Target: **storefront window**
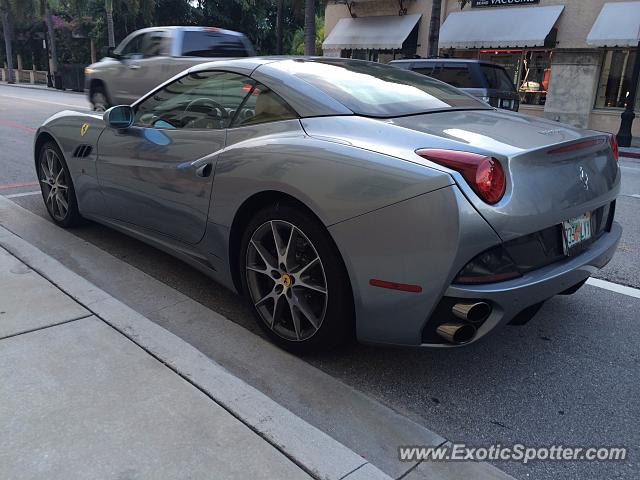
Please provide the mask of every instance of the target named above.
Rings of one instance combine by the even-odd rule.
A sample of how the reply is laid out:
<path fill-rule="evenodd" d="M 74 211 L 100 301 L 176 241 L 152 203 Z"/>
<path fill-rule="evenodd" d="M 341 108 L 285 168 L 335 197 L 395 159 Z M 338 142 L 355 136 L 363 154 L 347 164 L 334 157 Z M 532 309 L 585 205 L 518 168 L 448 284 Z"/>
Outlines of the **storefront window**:
<path fill-rule="evenodd" d="M 479 56 L 480 60 L 485 60 L 503 66 L 512 79 L 520 95 L 520 104 L 545 105 L 550 78 L 552 53 L 548 50 L 481 50 Z"/>
<path fill-rule="evenodd" d="M 637 49 L 620 49 L 605 51 L 596 100 L 595 108 L 626 108 L 629 98 L 632 72 L 637 53 Z M 640 110 L 640 88 L 635 102 L 636 110 Z"/>

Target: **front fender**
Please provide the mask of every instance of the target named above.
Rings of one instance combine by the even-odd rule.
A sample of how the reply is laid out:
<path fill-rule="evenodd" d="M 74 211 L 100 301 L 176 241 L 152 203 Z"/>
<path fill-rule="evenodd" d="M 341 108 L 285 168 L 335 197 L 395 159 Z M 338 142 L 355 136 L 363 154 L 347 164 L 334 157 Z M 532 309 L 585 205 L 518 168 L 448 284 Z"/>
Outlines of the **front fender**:
<path fill-rule="evenodd" d="M 100 114 L 81 113 L 67 110 L 58 113 L 46 120 L 36 133 L 34 145 L 34 161 L 37 162 L 40 146 L 47 137 L 53 138 L 62 152 L 72 178 L 80 213 L 100 213 L 103 209 L 102 197 L 97 183 L 96 166 L 98 151 L 98 140 L 105 127 Z M 80 146 L 90 147 L 90 149 L 79 149 Z M 82 151 L 82 156 L 76 155 Z"/>

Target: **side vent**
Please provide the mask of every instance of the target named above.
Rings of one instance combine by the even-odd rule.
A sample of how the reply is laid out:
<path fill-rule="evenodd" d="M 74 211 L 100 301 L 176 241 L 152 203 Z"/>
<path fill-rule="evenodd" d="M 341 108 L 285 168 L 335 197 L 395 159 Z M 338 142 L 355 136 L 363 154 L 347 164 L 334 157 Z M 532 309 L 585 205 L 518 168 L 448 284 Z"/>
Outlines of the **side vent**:
<path fill-rule="evenodd" d="M 73 154 L 74 159 L 75 158 L 84 158 L 90 155 L 92 150 L 92 146 L 90 145 L 79 145 L 75 150 Z"/>

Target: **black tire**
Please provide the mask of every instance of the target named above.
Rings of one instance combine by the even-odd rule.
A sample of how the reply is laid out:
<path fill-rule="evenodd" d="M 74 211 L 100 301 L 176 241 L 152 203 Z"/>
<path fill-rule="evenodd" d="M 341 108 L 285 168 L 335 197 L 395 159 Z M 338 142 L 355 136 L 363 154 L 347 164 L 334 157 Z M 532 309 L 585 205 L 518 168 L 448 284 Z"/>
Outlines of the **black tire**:
<path fill-rule="evenodd" d="M 289 203 L 279 203 L 267 207 L 257 212 L 249 222 L 242 236 L 239 266 L 244 296 L 248 299 L 259 325 L 272 341 L 284 349 L 297 354 L 310 354 L 330 350 L 346 343 L 354 338 L 354 312 L 352 292 L 346 269 L 336 247 L 324 226 L 305 210 Z M 280 328 L 271 328 L 256 306 L 255 299 L 255 280 L 250 284 L 250 277 L 255 274 L 247 270 L 248 253 L 251 240 L 267 223 L 294 227 L 303 235 L 295 234 L 305 249 L 309 247 L 306 239 L 312 244 L 312 249 L 319 259 L 323 277 L 326 283 L 326 298 L 324 302 L 324 315 L 316 331 L 309 338 L 297 339 L 285 338 L 277 329 L 285 327 L 285 322 L 280 322 Z M 282 296 L 296 301 L 306 297 L 305 304 L 314 296 L 305 287 L 307 280 L 302 280 L 302 273 L 299 282 L 296 286 L 295 279 Z M 303 312 L 293 307 L 287 298 L 283 298 L 285 310 L 289 309 L 285 316 L 291 319 L 294 311 Z M 295 262 L 298 257 L 297 246 L 291 250 Z M 264 280 L 267 284 L 266 291 L 270 288 L 269 277 Z M 307 272 L 317 268 L 314 264 Z M 276 274 L 271 281 L 277 283 Z M 272 317 L 276 317 L 275 304 Z M 288 242 L 293 243 L 293 233 Z M 296 274 L 293 268 L 290 276 Z"/>
<path fill-rule="evenodd" d="M 79 212 L 74 186 L 70 173 L 63 154 L 57 145 L 52 141 L 47 141 L 42 146 L 38 154 L 37 173 L 45 206 L 52 220 L 60 227 L 67 228 L 75 226 L 81 223 L 82 218 Z M 50 202 L 49 195 L 51 191 L 51 185 L 45 181 L 51 176 L 45 170 L 45 165 L 48 165 L 47 160 L 53 153 L 58 160 L 60 167 L 63 171 L 59 178 L 66 187 L 66 193 L 63 193 L 61 188 L 61 195 L 66 195 L 65 199 L 67 204 L 67 208 L 63 215 L 58 204 L 54 205 L 52 198 Z M 54 174 L 60 173 L 59 168 L 53 167 Z"/>
<path fill-rule="evenodd" d="M 90 102 L 92 105 L 94 111 L 105 111 L 112 106 L 108 96 L 106 90 L 103 85 L 98 84 L 91 88 L 90 93 Z"/>

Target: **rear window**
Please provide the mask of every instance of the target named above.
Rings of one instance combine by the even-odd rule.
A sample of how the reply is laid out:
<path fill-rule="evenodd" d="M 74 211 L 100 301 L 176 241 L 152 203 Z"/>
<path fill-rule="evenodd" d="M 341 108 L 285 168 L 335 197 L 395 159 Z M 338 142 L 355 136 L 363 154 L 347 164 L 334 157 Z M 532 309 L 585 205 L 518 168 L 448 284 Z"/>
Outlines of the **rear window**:
<path fill-rule="evenodd" d="M 506 91 L 515 91 L 515 88 L 508 75 L 504 69 L 498 66 L 485 65 L 481 65 L 481 70 L 486 79 L 489 89 L 492 89 Z"/>
<path fill-rule="evenodd" d="M 432 68 L 415 69 L 416 72 L 430 76 L 457 88 L 480 88 L 481 86 L 473 79 L 470 71 L 467 66 L 444 66 L 440 65 Z"/>
<path fill-rule="evenodd" d="M 334 98 L 356 114 L 367 116 L 390 117 L 414 114 L 436 110 L 457 109 L 486 109 L 491 107 L 446 84 L 420 74 L 377 63 L 352 60 L 324 60 L 290 60 L 278 62 L 275 66 L 303 80 Z"/>
<path fill-rule="evenodd" d="M 245 57 L 249 55 L 241 37 L 216 31 L 188 31 L 184 32 L 183 39 L 182 56 L 205 57 Z"/>

